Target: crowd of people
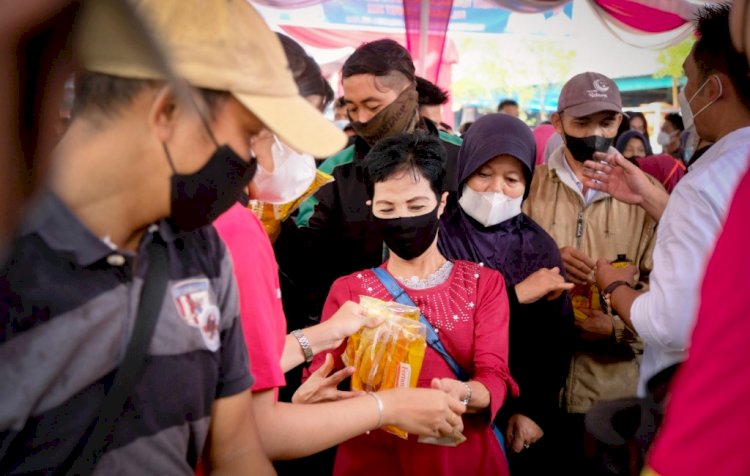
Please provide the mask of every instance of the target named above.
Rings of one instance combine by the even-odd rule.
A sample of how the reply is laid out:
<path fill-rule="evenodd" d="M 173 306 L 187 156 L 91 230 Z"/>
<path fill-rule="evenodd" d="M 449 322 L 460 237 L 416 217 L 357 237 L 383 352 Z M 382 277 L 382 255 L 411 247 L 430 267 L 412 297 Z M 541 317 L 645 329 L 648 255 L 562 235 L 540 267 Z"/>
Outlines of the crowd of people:
<path fill-rule="evenodd" d="M 740 447 L 749 435 L 743 398 L 750 393 L 743 283 L 750 158 L 750 34 L 745 0 L 699 8 L 695 23 L 696 41 L 683 66 L 687 81 L 679 96 L 681 114 L 668 114 L 660 131 L 650 131 L 645 115 L 626 111 L 616 81 L 595 71 L 567 78 L 550 121 L 533 129 L 519 118 L 519 104 L 511 99 L 454 133 L 440 113 L 449 93 L 416 74 L 413 59 L 400 43 L 385 38 L 360 45 L 343 64 L 339 99 L 314 59 L 290 37 L 271 31 L 249 1 L 102 0 L 56 8 L 41 2 L 0 21 L 0 31 L 17 50 L 0 55 L 19 69 L 5 78 L 2 148 L 8 174 L 0 224 L 0 474 L 379 474 L 500 475 L 750 474 L 750 457 Z M 359 392 L 348 385 L 355 368 L 342 356 L 357 331 L 380 328 L 384 320 L 359 303 L 363 297 L 417 306 L 429 338 L 417 385 Z M 258 203 L 277 211 L 294 203 L 292 216 L 264 216 Z M 653 154 L 649 133 L 655 133 L 663 154 Z M 383 430 L 395 427 L 409 433 L 405 439 Z M 74 96 L 64 95 L 72 72 Z M 323 115 L 332 106 L 334 121 Z"/>

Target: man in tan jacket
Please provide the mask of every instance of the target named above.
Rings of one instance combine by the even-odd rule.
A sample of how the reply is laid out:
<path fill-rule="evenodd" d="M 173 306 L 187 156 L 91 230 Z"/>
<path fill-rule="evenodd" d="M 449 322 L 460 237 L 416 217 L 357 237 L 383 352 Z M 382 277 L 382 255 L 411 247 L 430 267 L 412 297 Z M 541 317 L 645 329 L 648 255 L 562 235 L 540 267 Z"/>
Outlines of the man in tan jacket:
<path fill-rule="evenodd" d="M 537 168 L 532 181 L 530 194 L 524 205 L 524 212 L 543 227 L 555 240 L 560 248 L 568 280 L 585 287 L 594 283 L 594 269 L 597 259 L 614 260 L 622 254 L 638 268 L 640 282 L 645 285 L 651 268 L 656 222 L 642 208 L 617 201 L 606 193 L 584 187 L 583 162 L 590 159 L 594 153 L 613 150 L 611 145 L 622 119 L 620 94 L 615 82 L 602 74 L 587 72 L 575 76 L 564 85 L 558 103 L 558 112 L 552 115 L 552 123 L 565 142 L 551 155 L 548 164 Z M 635 333 L 617 316 L 595 309 L 581 308 L 575 322 L 580 331 L 566 384 L 563 402 L 565 425 L 565 457 L 569 464 L 565 466 L 590 475 L 583 446 L 583 416 L 596 401 L 635 395 L 639 371 L 639 362 L 643 348 Z"/>

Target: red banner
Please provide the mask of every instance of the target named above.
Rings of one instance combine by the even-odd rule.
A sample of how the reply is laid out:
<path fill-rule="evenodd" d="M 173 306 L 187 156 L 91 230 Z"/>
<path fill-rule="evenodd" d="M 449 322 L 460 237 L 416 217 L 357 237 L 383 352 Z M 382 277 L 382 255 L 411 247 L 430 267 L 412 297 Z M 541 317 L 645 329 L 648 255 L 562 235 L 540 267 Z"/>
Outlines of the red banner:
<path fill-rule="evenodd" d="M 406 45 L 415 63 L 417 73 L 432 82 L 439 83 L 440 73 L 443 62 L 443 56 L 446 39 L 446 35 L 454 0 L 403 0 L 406 41 Z"/>

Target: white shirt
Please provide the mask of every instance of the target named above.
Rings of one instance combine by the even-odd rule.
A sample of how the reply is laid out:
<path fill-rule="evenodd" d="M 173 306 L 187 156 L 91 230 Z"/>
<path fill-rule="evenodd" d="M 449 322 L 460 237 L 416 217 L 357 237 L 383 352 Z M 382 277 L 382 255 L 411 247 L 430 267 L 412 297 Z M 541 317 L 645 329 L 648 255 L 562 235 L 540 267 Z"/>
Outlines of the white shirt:
<path fill-rule="evenodd" d="M 649 378 L 670 365 L 684 360 L 699 304 L 699 295 L 706 262 L 720 231 L 736 188 L 747 167 L 750 154 L 750 126 L 729 134 L 714 144 L 690 169 L 673 190 L 657 228 L 655 248 L 653 255 L 654 264 L 649 283 L 649 291 L 638 297 L 631 306 L 631 319 L 636 331 L 646 344 L 640 372 L 639 395 L 645 395 L 645 385 Z"/>

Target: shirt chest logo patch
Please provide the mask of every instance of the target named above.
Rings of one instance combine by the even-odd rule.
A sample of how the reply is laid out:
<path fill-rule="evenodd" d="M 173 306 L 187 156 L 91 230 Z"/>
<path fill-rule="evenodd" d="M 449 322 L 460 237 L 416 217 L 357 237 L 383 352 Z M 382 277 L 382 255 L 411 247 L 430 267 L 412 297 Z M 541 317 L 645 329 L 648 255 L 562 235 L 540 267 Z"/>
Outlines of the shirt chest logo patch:
<path fill-rule="evenodd" d="M 179 281 L 171 286 L 171 294 L 180 318 L 188 325 L 199 330 L 204 341 L 209 350 L 215 351 L 219 348 L 220 342 L 219 334 L 220 312 L 209 291 L 210 284 L 207 278 Z"/>

